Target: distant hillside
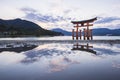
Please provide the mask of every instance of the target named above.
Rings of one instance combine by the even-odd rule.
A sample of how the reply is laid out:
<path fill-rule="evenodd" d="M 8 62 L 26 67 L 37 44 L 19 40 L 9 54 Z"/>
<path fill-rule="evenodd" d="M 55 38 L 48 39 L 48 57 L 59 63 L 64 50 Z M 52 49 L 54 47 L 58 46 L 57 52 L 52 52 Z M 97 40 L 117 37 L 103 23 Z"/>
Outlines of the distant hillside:
<path fill-rule="evenodd" d="M 120 29 L 113 29 L 113 30 L 105 28 L 95 28 L 97 29 L 93 29 L 93 35 L 98 36 L 107 36 L 105 35 L 114 36 L 120 36 Z M 72 32 L 70 32 L 63 30 L 59 28 L 54 28 L 56 29 L 52 29 L 52 31 L 60 32 L 64 34 L 64 35 L 71 36 Z M 82 33 L 83 33 L 83 32 L 82 31 Z"/>
<path fill-rule="evenodd" d="M 40 36 L 53 36 L 64 35 L 62 33 L 48 30 L 46 30 L 42 28 L 38 25 L 32 22 L 25 20 L 18 19 L 10 20 L 4 20 L 0 19 L 0 35 L 1 35 L 5 36 L 3 35 L 15 36 L 25 35 Z"/>
<path fill-rule="evenodd" d="M 93 29 L 93 35 L 102 36 L 108 35 L 113 36 L 120 36 L 120 29 L 113 29 L 113 30 L 105 28 L 99 28 L 97 29 Z"/>
<path fill-rule="evenodd" d="M 52 29 L 52 31 L 59 32 L 63 33 L 63 34 L 68 36 L 72 35 L 72 33 L 59 28 L 54 28 L 56 29 Z"/>

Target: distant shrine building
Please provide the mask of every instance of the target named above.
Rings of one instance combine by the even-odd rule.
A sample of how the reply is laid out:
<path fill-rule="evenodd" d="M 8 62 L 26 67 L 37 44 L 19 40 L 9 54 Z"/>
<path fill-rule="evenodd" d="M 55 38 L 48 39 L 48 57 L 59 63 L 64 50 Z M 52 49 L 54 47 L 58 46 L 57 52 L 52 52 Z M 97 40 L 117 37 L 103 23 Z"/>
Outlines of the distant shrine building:
<path fill-rule="evenodd" d="M 71 23 L 73 23 L 75 25 L 73 30 L 72 31 L 72 38 L 74 41 L 76 37 L 76 40 L 80 40 L 78 39 L 82 40 L 82 35 L 83 37 L 83 39 L 86 40 L 93 40 L 92 29 L 88 28 L 91 26 L 93 26 L 92 22 L 93 23 L 96 19 L 97 21 L 97 17 L 92 19 L 80 21 L 71 21 Z M 83 31 L 83 35 L 82 33 Z"/>

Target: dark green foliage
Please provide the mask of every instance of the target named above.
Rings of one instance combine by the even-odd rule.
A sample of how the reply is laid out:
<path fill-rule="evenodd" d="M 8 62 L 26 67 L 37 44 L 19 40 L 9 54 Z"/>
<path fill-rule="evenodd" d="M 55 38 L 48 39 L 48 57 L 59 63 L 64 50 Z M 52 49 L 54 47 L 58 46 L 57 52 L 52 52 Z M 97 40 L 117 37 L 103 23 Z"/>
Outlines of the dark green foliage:
<path fill-rule="evenodd" d="M 16 20 L 0 20 L 0 32 L 1 34 L 0 35 L 4 35 L 17 36 L 15 37 L 24 35 L 25 37 L 25 35 L 28 36 L 26 35 L 31 36 L 56 36 L 63 35 L 63 34 L 59 32 L 49 31 L 51 30 L 46 30 L 42 28 L 38 25 L 32 22 L 24 20 L 18 19 L 14 19 Z"/>

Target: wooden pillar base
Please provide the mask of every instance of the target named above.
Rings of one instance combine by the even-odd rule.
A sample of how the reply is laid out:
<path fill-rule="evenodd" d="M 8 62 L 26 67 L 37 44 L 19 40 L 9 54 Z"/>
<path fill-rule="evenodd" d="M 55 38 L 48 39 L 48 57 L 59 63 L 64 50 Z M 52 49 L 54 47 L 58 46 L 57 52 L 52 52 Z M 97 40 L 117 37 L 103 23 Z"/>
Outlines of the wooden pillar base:
<path fill-rule="evenodd" d="M 74 41 L 74 29 L 72 29 L 72 38 Z"/>

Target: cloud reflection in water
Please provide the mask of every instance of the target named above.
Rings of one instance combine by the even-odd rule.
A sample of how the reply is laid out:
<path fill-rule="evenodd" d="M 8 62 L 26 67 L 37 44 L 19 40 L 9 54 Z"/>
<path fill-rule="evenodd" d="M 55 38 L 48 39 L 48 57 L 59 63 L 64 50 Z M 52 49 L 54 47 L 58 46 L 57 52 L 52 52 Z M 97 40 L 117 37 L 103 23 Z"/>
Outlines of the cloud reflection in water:
<path fill-rule="evenodd" d="M 106 78 L 106 75 L 112 75 L 110 74 L 114 75 L 109 77 L 114 77 L 115 75 L 120 73 L 119 68 L 119 62 L 118 62 L 120 57 L 119 50 L 120 47 L 119 44 L 115 44 L 111 45 L 109 44 L 91 43 L 93 46 L 93 51 L 94 49 L 97 53 L 96 55 L 85 51 L 72 51 L 73 44 L 65 43 L 51 43 L 49 44 L 41 44 L 37 47 L 31 50 L 19 53 L 20 54 L 11 52 L 5 53 L 7 52 L 2 52 L 2 54 L 0 54 L 0 60 L 1 66 L 5 63 L 7 64 L 8 62 L 8 68 L 10 68 L 10 70 L 13 70 L 14 76 L 17 71 L 18 75 L 16 76 L 23 76 L 21 77 L 27 76 L 29 79 L 32 78 L 36 79 L 36 76 L 38 80 L 42 78 L 44 80 L 46 80 L 46 77 L 50 79 L 54 78 L 55 77 L 59 80 L 63 79 L 62 80 L 68 77 L 69 77 L 70 80 L 73 80 L 73 76 L 74 78 L 75 76 L 76 80 L 80 80 L 82 76 L 84 80 L 85 79 L 92 78 L 89 80 L 94 80 L 98 79 L 98 77 L 102 79 L 101 80 L 104 78 Z M 2 71 L 6 68 L 4 64 Z M 12 59 L 10 58 L 14 58 L 15 57 L 17 58 L 16 59 Z M 15 61 L 9 61 L 11 59 Z M 10 56 L 10 55 L 14 55 L 14 56 Z M 11 74 L 9 73 L 8 73 L 9 75 Z M 55 76 L 58 75 L 58 77 Z M 96 76 L 96 77 L 94 76 L 95 74 Z M 116 77 L 119 78 L 119 76 Z M 17 56 L 18 56 L 20 57 L 16 57 Z M 97 75 L 100 74 L 102 75 Z M 5 56 L 6 54 L 7 56 Z M 8 56 L 8 58 L 6 57 Z M 25 78 L 23 79 L 25 80 Z M 94 79 L 95 77 L 96 79 Z M 109 53 L 110 52 L 112 53 Z M 4 58 L 6 59 L 3 59 Z"/>

